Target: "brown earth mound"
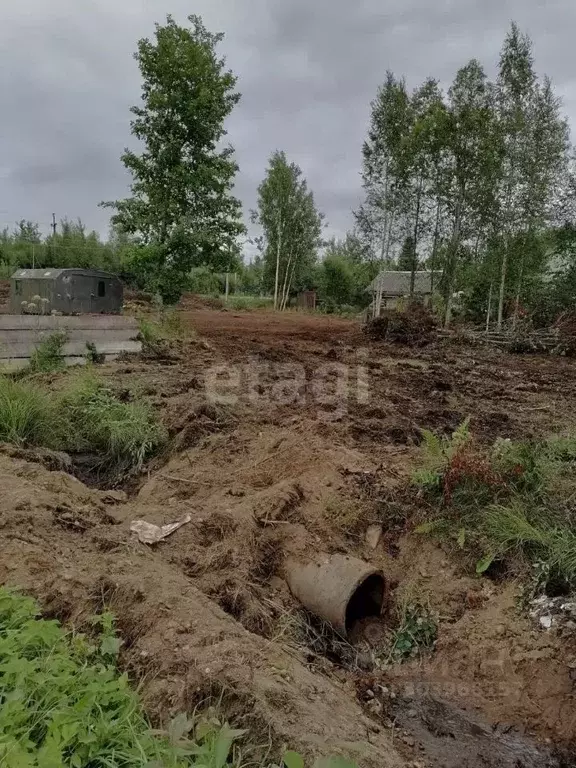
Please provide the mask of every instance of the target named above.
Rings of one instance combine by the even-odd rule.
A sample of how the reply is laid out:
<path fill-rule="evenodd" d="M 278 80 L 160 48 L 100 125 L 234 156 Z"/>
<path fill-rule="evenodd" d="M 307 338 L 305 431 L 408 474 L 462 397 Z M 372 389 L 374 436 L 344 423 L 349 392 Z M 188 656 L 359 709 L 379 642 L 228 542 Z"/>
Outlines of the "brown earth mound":
<path fill-rule="evenodd" d="M 220 298 L 200 295 L 191 293 L 184 293 L 178 304 L 178 308 L 188 311 L 193 311 L 206 309 L 211 310 L 223 308 L 223 302 Z"/>
<path fill-rule="evenodd" d="M 403 312 L 395 310 L 384 310 L 382 314 L 368 323 L 365 329 L 366 334 L 372 339 L 388 341 L 399 344 L 404 344 L 410 346 L 422 346 L 431 342 L 435 337 L 435 332 L 437 328 L 437 322 L 434 316 L 423 306 L 416 304 L 412 304 Z"/>

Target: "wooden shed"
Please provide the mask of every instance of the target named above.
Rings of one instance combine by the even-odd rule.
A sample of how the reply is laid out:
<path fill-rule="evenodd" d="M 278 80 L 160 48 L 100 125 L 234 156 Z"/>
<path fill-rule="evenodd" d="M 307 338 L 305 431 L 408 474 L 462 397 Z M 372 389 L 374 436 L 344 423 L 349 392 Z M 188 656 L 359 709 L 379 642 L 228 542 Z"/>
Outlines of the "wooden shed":
<path fill-rule="evenodd" d="M 45 268 L 47 269 L 21 269 L 14 273 L 11 280 L 10 313 L 15 314 L 49 314 L 56 312 L 66 315 L 95 314 L 118 314 L 122 312 L 123 298 L 123 286 L 119 278 L 113 274 L 97 270 L 77 269 L 72 268 L 64 269 Z"/>

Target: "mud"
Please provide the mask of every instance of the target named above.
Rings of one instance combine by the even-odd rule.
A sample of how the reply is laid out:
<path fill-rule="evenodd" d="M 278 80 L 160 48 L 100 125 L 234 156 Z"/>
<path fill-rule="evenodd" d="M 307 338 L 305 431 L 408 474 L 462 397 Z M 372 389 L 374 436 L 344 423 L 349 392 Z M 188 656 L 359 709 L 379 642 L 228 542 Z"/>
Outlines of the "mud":
<path fill-rule="evenodd" d="M 511 356 L 490 349 L 462 347 L 445 339 L 418 349 L 367 340 L 356 322 L 310 315 L 230 312 L 184 306 L 181 318 L 197 330 L 197 338 L 172 348 L 170 361 L 146 358 L 108 364 L 99 369 L 115 389 L 150 401 L 168 428 L 171 444 L 139 477 L 127 479 L 122 491 L 90 488 L 71 476 L 64 456 L 6 448 L 0 449 L 0 581 L 37 594 L 46 613 L 78 625 L 105 603 L 116 611 L 124 643 L 121 662 L 143 686 L 149 711 L 158 723 L 215 695 L 238 725 L 252 728 L 253 739 L 279 752 L 284 744 L 311 756 L 336 752 L 352 756 L 360 766 L 567 766 L 551 756 L 554 747 L 568 748 L 576 723 L 570 664 L 576 655 L 569 639 L 538 631 L 516 608 L 517 585 L 477 578 L 436 546 L 411 533 L 410 521 L 421 503 L 408 485 L 423 427 L 449 433 L 468 416 L 480 441 L 548 434 L 576 426 L 576 363 L 563 359 Z M 285 552 L 305 556 L 320 551 L 353 555 L 383 571 L 393 589 L 413 589 L 439 615 L 439 638 L 434 654 L 380 671 L 364 646 L 344 644 L 304 614 L 282 578 Z M 153 550 L 132 540 L 128 527 L 134 518 L 164 525 L 190 513 L 191 522 Z M 394 703 L 383 698 L 372 708 L 365 692 L 377 686 L 398 692 Z M 375 550 L 365 542 L 365 531 L 371 525 L 381 525 L 383 535 Z M 381 621 L 382 638 L 391 630 L 392 612 Z"/>

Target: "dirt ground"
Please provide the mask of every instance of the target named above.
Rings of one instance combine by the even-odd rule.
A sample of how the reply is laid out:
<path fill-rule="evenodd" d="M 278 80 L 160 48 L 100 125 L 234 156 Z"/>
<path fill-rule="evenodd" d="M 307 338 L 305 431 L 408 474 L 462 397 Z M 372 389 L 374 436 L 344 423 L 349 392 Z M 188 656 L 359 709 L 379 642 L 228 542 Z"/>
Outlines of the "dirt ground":
<path fill-rule="evenodd" d="M 139 476 L 114 489 L 90 486 L 55 468 L 54 459 L 4 447 L 0 451 L 0 581 L 36 594 L 47 614 L 79 624 L 104 604 L 116 611 L 123 640 L 122 664 L 141 682 L 149 712 L 157 723 L 212 697 L 273 756 L 286 745 L 309 756 L 339 752 L 353 758 L 361 768 L 469 766 L 568 766 L 576 723 L 571 663 L 576 660 L 576 646 L 534 626 L 516 609 L 517 584 L 473 577 L 447 553 L 405 527 L 417 500 L 409 485 L 422 427 L 449 433 L 470 415 L 472 431 L 483 441 L 563 432 L 576 426 L 576 364 L 568 359 L 511 355 L 481 347 L 467 349 L 447 340 L 417 349 L 369 341 L 355 321 L 290 313 L 219 311 L 184 303 L 180 316 L 197 334 L 170 356 L 145 356 L 105 365 L 100 372 L 128 398 L 145 398 L 154 405 L 170 432 L 170 447 Z M 394 594 L 408 589 L 428 602 L 439 617 L 439 640 L 434 654 L 383 670 L 373 663 L 369 638 L 356 647 L 337 648 L 305 619 L 283 578 L 286 556 L 341 552 L 363 558 L 384 572 Z M 190 514 L 192 520 L 157 548 L 139 544 L 130 533 L 130 522 L 138 519 L 162 525 Z M 383 526 L 383 536 L 375 551 L 365 541 L 366 528 L 375 522 Z M 375 632 L 387 633 L 391 619 L 385 617 Z"/>

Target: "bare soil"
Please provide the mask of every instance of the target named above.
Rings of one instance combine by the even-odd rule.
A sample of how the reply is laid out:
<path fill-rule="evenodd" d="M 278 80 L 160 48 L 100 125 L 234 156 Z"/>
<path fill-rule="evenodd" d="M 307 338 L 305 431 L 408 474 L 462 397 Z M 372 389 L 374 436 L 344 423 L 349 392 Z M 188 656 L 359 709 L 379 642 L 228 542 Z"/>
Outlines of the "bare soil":
<path fill-rule="evenodd" d="M 221 699 L 226 712 L 276 755 L 285 745 L 311 756 L 338 752 L 353 757 L 361 768 L 396 766 L 573 766 L 570 744 L 576 725 L 571 662 L 576 659 L 576 646 L 532 625 L 516 608 L 517 584 L 478 578 L 432 543 L 410 532 L 408 523 L 419 502 L 409 484 L 422 428 L 450 433 L 469 415 L 472 429 L 482 441 L 562 432 L 576 426 L 576 363 L 562 358 L 511 356 L 492 349 L 463 347 L 447 340 L 416 348 L 369 340 L 355 321 L 294 313 L 221 311 L 184 303 L 181 317 L 198 335 L 162 358 L 146 356 L 102 366 L 101 371 L 126 397 L 150 400 L 171 432 L 170 448 L 121 489 L 89 488 L 68 473 L 64 458 L 7 448 L 0 449 L 0 581 L 37 595 L 46 613 L 79 625 L 104 604 L 116 611 L 124 644 L 121 662 L 142 685 L 149 713 L 159 724 L 211 697 Z M 320 635 L 292 598 L 282 575 L 287 553 L 344 552 L 366 559 L 383 570 L 393 589 L 412 590 L 440 616 L 438 646 L 433 654 L 383 672 L 372 663 L 374 636 L 391 631 L 391 614 L 352 649 Z M 135 518 L 162 525 L 187 515 L 193 520 L 154 549 L 136 542 L 128 529 Z M 380 522 L 384 535 L 375 551 L 365 544 L 366 528 Z"/>

